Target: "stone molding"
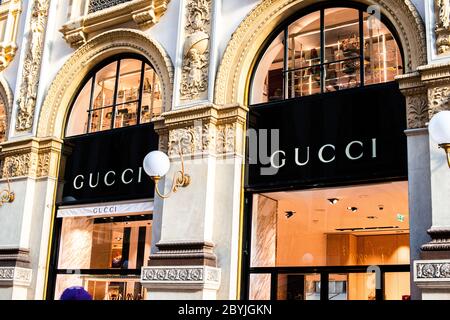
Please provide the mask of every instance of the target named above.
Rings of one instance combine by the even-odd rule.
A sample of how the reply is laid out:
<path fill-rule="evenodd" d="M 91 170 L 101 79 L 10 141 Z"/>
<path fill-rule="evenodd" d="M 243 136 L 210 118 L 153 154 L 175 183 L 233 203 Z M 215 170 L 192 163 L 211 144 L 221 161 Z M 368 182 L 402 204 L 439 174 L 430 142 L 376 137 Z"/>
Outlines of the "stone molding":
<path fill-rule="evenodd" d="M 38 137 L 46 137 L 51 136 L 62 137 L 66 116 L 69 109 L 71 100 L 83 78 L 96 64 L 110 56 L 122 52 L 133 52 L 141 54 L 149 60 L 159 77 L 163 91 L 163 110 L 170 110 L 172 105 L 173 83 L 173 66 L 169 56 L 161 46 L 142 31 L 127 29 L 118 29 L 103 33 L 93 38 L 73 53 L 60 70 L 51 84 L 45 99 L 40 113 L 37 134 Z"/>
<path fill-rule="evenodd" d="M 32 278 L 32 270 L 28 268 L 14 267 L 0 267 L 0 287 L 5 286 L 9 287 L 14 286 L 23 286 L 27 287 L 30 286 Z"/>
<path fill-rule="evenodd" d="M 439 228 L 432 228 L 427 231 L 427 232 L 430 236 L 432 239 L 430 242 L 425 244 L 421 246 L 421 250 L 424 251 L 450 251 L 450 228 L 446 228 L 443 227 Z"/>
<path fill-rule="evenodd" d="M 215 83 L 215 104 L 222 105 L 234 103 L 246 104 L 245 98 L 249 79 L 248 75 L 251 71 L 255 57 L 259 49 L 276 26 L 283 21 L 295 11 L 307 6 L 314 2 L 310 0 L 263 0 L 248 14 L 233 34 L 227 46 L 220 64 Z M 390 20 L 398 32 L 405 56 L 405 68 L 407 73 L 412 72 L 419 66 L 427 64 L 426 39 L 425 27 L 420 15 L 410 0 L 361 0 L 360 2 L 370 5 L 379 5 L 382 13 Z"/>
<path fill-rule="evenodd" d="M 28 268 L 30 265 L 30 253 L 29 249 L 18 248 L 0 247 L 0 267 L 17 267 Z"/>
<path fill-rule="evenodd" d="M 0 144 L 2 151 L 0 154 L 0 178 L 11 177 L 9 178 L 24 177 L 38 178 L 49 177 L 56 178 L 58 173 L 58 168 L 61 150 L 63 142 L 60 140 L 52 138 L 41 139 L 36 138 L 27 139 L 7 142 Z"/>
<path fill-rule="evenodd" d="M 115 5 L 108 8 L 90 13 L 68 22 L 62 26 L 60 30 L 64 38 L 71 47 L 77 48 L 85 44 L 88 40 L 91 34 L 97 34 L 131 21 L 134 21 L 139 28 L 146 29 L 156 24 L 166 11 L 170 0 L 133 0 L 127 2 Z"/>
<path fill-rule="evenodd" d="M 424 289 L 433 288 L 437 289 L 442 288 L 450 289 L 450 260 L 445 259 L 441 260 L 416 260 L 413 265 L 414 279 L 415 284 L 420 288 Z"/>
<path fill-rule="evenodd" d="M 185 34 L 182 69 L 180 88 L 180 99 L 183 101 L 190 101 L 207 98 L 208 82 L 209 56 L 210 45 L 211 23 L 212 0 L 187 0 L 186 7 L 186 22 L 184 30 Z"/>
<path fill-rule="evenodd" d="M 150 289 L 200 290 L 208 289 L 213 290 L 218 290 L 220 285 L 221 275 L 221 269 L 219 268 L 206 266 L 155 266 L 151 267 L 143 267 L 141 274 L 141 284 Z"/>
<path fill-rule="evenodd" d="M 27 42 L 23 64 L 19 94 L 17 101 L 17 111 L 15 128 L 17 132 L 30 132 L 34 123 L 37 94 L 41 69 L 41 63 L 45 40 L 45 32 L 47 24 L 50 0 L 34 0 L 31 17 L 29 25 L 30 32 L 28 34 Z"/>
<path fill-rule="evenodd" d="M 207 104 L 198 106 L 166 112 L 155 122 L 155 129 L 161 137 L 167 137 L 160 140 L 160 150 L 167 150 L 170 157 L 178 157 L 180 147 L 185 155 L 212 155 L 216 156 L 227 155 L 243 155 L 244 151 L 243 142 L 245 138 L 244 134 L 246 126 L 246 117 L 248 109 L 239 105 L 219 106 L 211 104 Z M 180 140 L 183 137 L 188 139 L 183 140 L 180 146 Z"/>
<path fill-rule="evenodd" d="M 161 241 L 155 245 L 160 251 L 150 255 L 149 266 L 182 265 L 194 265 L 216 267 L 217 265 L 217 258 L 214 252 L 214 244 L 206 241 L 192 242 L 194 241 L 189 241 L 167 242 Z"/>
<path fill-rule="evenodd" d="M 22 0 L 9 0 L 11 1 L 1 4 L 0 5 L 0 16 L 3 16 L 2 20 L 6 20 L 6 25 L 4 31 L 3 39 L 0 44 L 0 71 L 3 71 L 11 62 L 14 58 L 17 51 L 17 46 L 16 41 L 20 15 L 22 11 Z"/>

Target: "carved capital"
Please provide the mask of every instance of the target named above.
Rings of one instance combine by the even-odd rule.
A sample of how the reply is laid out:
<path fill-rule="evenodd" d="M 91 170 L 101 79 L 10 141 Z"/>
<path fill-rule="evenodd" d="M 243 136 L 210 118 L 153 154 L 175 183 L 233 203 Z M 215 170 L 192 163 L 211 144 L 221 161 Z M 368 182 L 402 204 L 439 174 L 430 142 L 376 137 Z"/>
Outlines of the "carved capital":
<path fill-rule="evenodd" d="M 430 236 L 432 239 L 430 242 L 425 244 L 421 246 L 422 251 L 450 251 L 450 228 L 432 228 L 427 231 L 427 232 Z"/>
<path fill-rule="evenodd" d="M 429 119 L 430 119 L 437 113 L 441 111 L 448 110 L 449 108 L 450 86 L 440 86 L 438 87 L 433 87 L 429 89 L 429 98 L 428 96 L 429 102 Z"/>

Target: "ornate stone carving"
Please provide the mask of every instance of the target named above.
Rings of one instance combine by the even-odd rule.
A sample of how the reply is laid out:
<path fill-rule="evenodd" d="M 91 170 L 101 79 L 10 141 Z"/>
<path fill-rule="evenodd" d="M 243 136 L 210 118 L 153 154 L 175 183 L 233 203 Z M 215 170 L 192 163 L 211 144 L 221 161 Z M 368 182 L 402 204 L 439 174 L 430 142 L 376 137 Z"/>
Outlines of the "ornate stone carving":
<path fill-rule="evenodd" d="M 450 47 L 450 0 L 435 0 L 435 9 L 436 23 L 435 27 L 436 39 L 436 48 L 438 54 L 445 54 L 449 51 Z"/>
<path fill-rule="evenodd" d="M 431 119 L 432 116 L 437 113 L 444 110 L 448 110 L 449 108 L 450 87 L 446 86 L 442 87 L 438 87 L 430 88 L 429 91 L 429 118 Z"/>
<path fill-rule="evenodd" d="M 416 280 L 425 279 L 429 279 L 450 280 L 450 261 L 443 262 L 439 261 L 432 262 L 430 261 L 417 261 L 415 265 L 415 275 Z"/>
<path fill-rule="evenodd" d="M 235 152 L 236 127 L 234 124 L 233 124 L 222 124 L 224 125 L 220 125 L 217 127 L 216 150 L 217 154 L 222 154 L 231 153 Z"/>
<path fill-rule="evenodd" d="M 4 159 L 1 164 L 1 178 L 7 177 L 14 177 L 27 176 L 30 170 L 31 165 L 31 160 L 32 158 L 31 153 L 20 154 L 11 156 Z"/>
<path fill-rule="evenodd" d="M 184 54 L 182 72 L 182 78 L 180 86 L 181 100 L 193 100 L 206 97 L 202 94 L 206 92 L 208 87 L 208 73 L 209 61 L 208 57 L 209 51 L 210 19 L 211 4 L 211 0 L 189 0 L 186 7 L 187 10 L 185 31 L 187 35 L 184 45 Z"/>
<path fill-rule="evenodd" d="M 165 288 L 174 287 L 178 289 L 195 289 L 199 290 L 207 288 L 217 290 L 220 284 L 221 272 L 220 268 L 204 266 L 157 266 L 153 267 L 143 267 L 141 275 L 141 283 L 150 288 Z"/>
<path fill-rule="evenodd" d="M 51 155 L 50 153 L 40 153 L 38 156 L 38 162 L 36 172 L 36 177 L 41 177 L 48 176 L 49 172 Z"/>
<path fill-rule="evenodd" d="M 414 94 L 406 97 L 407 111 L 407 120 L 409 129 L 424 128 L 429 120 L 428 115 L 428 98 L 426 93 L 417 93 L 419 94 Z"/>
<path fill-rule="evenodd" d="M 16 131 L 27 131 L 32 128 L 36 103 L 37 93 L 39 81 L 42 56 L 46 26 L 50 0 L 34 0 L 30 24 L 30 30 L 28 38 L 28 42 L 24 62 L 20 88 L 20 95 L 17 101 L 18 109 L 16 123 Z"/>
<path fill-rule="evenodd" d="M 0 267 L 0 284 L 5 283 L 11 283 L 11 285 L 17 284 L 18 285 L 29 286 L 31 283 L 32 271 L 31 269 L 16 267 Z"/>
<path fill-rule="evenodd" d="M 254 58 L 259 49 L 282 17 L 309 4 L 311 1 L 299 0 L 263 0 L 248 14 L 233 34 L 223 55 L 216 78 L 215 87 L 214 102 L 219 105 L 224 105 L 238 103 L 246 106 L 246 84 L 247 78 L 242 75 L 247 75 L 251 70 Z M 411 0 L 371 0 L 371 4 L 380 5 L 381 11 L 392 23 L 401 38 L 405 57 L 405 72 L 411 72 L 419 66 L 427 64 L 426 39 L 425 27 L 420 15 Z"/>
<path fill-rule="evenodd" d="M 200 120 L 196 125 L 185 128 L 170 130 L 169 133 L 168 152 L 169 156 L 177 156 L 180 152 L 180 147 L 183 155 L 194 154 L 199 154 L 210 151 L 210 147 L 214 145 L 214 134 L 211 129 L 211 125 L 208 123 L 202 123 Z"/>
<path fill-rule="evenodd" d="M 12 0 L 5 3 L 0 4 L 0 18 L 7 26 L 3 31 L 2 40 L 0 43 L 0 71 L 4 70 L 10 63 L 13 59 L 15 55 L 17 50 L 16 39 L 20 15 L 22 10 L 21 7 L 21 0 Z"/>
<path fill-rule="evenodd" d="M 88 14 L 84 16 L 78 17 L 64 24 L 60 30 L 63 34 L 66 41 L 72 47 L 77 48 L 86 43 L 90 34 L 97 34 L 110 29 L 125 22 L 130 22 L 134 21 L 142 30 L 150 27 L 157 23 L 161 17 L 167 10 L 167 6 L 170 0 L 101 0 L 91 1 L 90 0 Z"/>

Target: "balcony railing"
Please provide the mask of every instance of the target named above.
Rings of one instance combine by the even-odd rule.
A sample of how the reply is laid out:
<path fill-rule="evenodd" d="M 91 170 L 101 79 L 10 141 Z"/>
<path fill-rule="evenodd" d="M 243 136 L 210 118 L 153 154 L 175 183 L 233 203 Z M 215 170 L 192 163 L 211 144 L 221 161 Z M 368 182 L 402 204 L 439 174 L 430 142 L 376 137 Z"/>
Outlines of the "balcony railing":
<path fill-rule="evenodd" d="M 131 1 L 132 0 L 90 0 L 89 3 L 88 9 L 88 13 L 91 13 L 106 9 L 114 6 L 119 4 Z"/>

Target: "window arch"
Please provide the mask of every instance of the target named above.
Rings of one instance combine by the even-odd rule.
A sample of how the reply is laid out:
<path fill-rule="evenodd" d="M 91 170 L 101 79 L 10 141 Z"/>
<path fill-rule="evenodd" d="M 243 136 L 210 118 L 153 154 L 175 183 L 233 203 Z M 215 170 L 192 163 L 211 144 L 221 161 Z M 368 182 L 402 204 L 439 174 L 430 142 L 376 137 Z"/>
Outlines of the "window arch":
<path fill-rule="evenodd" d="M 256 104 L 342 90 L 357 87 L 393 81 L 396 75 L 403 73 L 403 62 L 401 50 L 397 43 L 395 36 L 381 18 L 367 11 L 362 7 L 340 6 L 338 7 L 326 7 L 308 12 L 295 20 L 291 20 L 278 31 L 262 52 L 254 70 L 251 86 L 250 104 Z"/>
<path fill-rule="evenodd" d="M 90 72 L 83 82 L 73 101 L 66 129 L 66 137 L 109 130 L 124 127 L 147 123 L 153 118 L 161 114 L 162 110 L 162 90 L 159 77 L 152 66 L 142 56 L 131 54 L 112 57 L 104 61 Z"/>

